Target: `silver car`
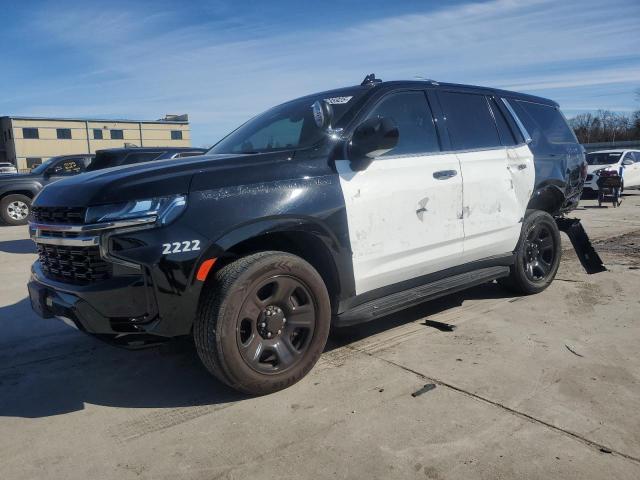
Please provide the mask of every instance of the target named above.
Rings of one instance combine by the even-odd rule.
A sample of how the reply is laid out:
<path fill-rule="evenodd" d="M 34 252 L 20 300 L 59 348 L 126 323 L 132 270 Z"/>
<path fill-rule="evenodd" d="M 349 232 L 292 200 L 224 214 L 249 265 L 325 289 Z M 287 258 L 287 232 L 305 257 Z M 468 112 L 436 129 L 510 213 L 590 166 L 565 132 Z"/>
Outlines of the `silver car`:
<path fill-rule="evenodd" d="M 17 174 L 18 172 L 16 168 L 12 163 L 8 162 L 0 162 L 0 174 Z"/>

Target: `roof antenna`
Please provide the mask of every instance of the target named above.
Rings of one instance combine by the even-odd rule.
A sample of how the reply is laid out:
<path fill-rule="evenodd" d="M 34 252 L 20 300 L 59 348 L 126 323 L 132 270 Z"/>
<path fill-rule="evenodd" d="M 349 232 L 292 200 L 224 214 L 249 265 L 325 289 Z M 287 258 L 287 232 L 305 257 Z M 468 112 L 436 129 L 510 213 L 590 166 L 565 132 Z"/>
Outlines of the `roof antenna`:
<path fill-rule="evenodd" d="M 361 86 L 372 85 L 379 83 L 383 82 L 382 81 L 381 79 L 376 78 L 375 73 L 371 73 L 365 77 L 361 84 Z"/>

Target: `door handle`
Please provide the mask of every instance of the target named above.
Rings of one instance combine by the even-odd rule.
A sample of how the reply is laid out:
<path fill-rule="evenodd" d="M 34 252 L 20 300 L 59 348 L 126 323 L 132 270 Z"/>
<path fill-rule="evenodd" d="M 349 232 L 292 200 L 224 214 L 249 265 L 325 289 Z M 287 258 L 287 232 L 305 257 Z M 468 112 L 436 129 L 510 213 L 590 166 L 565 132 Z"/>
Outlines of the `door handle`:
<path fill-rule="evenodd" d="M 436 179 L 440 180 L 444 180 L 455 177 L 457 175 L 457 171 L 455 170 L 440 170 L 442 171 L 437 171 L 433 173 L 433 177 Z"/>

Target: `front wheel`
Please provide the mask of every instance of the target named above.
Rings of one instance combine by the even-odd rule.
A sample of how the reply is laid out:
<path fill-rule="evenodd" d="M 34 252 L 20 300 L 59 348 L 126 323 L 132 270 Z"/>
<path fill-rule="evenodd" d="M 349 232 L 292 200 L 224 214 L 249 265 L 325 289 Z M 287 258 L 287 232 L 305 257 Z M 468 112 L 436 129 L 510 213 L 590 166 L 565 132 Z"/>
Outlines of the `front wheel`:
<path fill-rule="evenodd" d="M 271 251 L 248 255 L 225 266 L 216 273 L 213 282 L 205 285 L 194 326 L 194 338 L 198 354 L 207 369 L 219 379 L 233 388 L 249 394 L 265 394 L 286 388 L 303 378 L 312 368 L 322 353 L 329 333 L 331 314 L 329 297 L 323 279 L 309 263 L 292 254 Z"/>
<path fill-rule="evenodd" d="M 4 223 L 14 226 L 27 224 L 31 208 L 31 199 L 25 195 L 17 194 L 11 194 L 4 197 L 0 200 L 0 217 Z"/>
<path fill-rule="evenodd" d="M 551 215 L 542 211 L 533 211 L 525 217 L 520 238 L 515 251 L 515 262 L 511 267 L 510 275 L 498 280 L 499 284 L 512 291 L 521 294 L 532 294 L 541 292 L 549 286 L 555 277 L 559 266 L 561 255 L 561 242 L 559 230 L 555 221 Z"/>

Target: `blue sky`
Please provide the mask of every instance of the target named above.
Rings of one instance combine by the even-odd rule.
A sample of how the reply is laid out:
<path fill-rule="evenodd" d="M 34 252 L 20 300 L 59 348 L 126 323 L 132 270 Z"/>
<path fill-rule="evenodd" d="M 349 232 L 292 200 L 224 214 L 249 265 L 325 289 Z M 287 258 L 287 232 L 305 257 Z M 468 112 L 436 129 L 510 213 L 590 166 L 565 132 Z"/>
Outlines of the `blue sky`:
<path fill-rule="evenodd" d="M 634 91 L 640 87 L 640 2 L 636 0 L 534 0 L 524 1 L 494 0 L 481 2 L 379 1 L 221 1 L 28 1 L 3 3 L 0 33 L 0 115 L 66 116 L 155 119 L 167 113 L 189 113 L 194 145 L 209 145 L 249 117 L 277 103 L 312 92 L 359 83 L 366 73 L 374 72 L 383 79 L 410 79 L 421 76 L 438 80 L 501 87 L 549 97 L 559 102 L 567 115 L 603 108 L 626 112 L 640 108 Z"/>

